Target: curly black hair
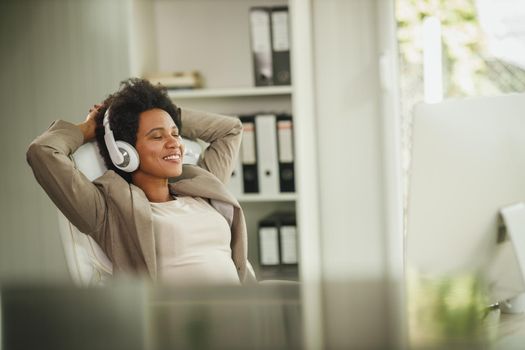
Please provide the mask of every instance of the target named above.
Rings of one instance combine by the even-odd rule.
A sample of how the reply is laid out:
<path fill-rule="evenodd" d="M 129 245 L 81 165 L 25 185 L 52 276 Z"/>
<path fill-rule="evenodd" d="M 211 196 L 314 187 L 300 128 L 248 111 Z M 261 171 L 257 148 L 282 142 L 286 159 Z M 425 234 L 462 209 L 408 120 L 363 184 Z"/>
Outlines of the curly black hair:
<path fill-rule="evenodd" d="M 121 82 L 119 90 L 105 99 L 95 118 L 96 122 L 96 140 L 99 147 L 100 153 L 108 169 L 113 170 L 122 177 L 129 183 L 131 183 L 131 174 L 123 171 L 115 167 L 112 162 L 104 140 L 104 136 L 105 132 L 103 124 L 103 119 L 107 108 L 110 107 L 110 127 L 114 134 L 115 140 L 121 140 L 135 146 L 139 124 L 139 117 L 142 112 L 157 108 L 166 111 L 172 118 L 179 130 L 182 128 L 180 109 L 175 106 L 167 94 L 167 89 L 159 84 L 155 86 L 146 80 L 137 78 L 131 78 Z"/>

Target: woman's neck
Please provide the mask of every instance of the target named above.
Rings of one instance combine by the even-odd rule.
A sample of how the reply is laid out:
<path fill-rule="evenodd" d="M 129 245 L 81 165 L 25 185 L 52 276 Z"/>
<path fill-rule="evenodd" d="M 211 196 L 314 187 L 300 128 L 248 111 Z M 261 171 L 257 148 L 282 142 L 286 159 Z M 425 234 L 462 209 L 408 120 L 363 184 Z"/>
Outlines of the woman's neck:
<path fill-rule="evenodd" d="M 168 179 L 152 178 L 144 175 L 132 176 L 132 183 L 138 187 L 143 191 L 150 202 L 154 202 L 158 203 L 172 200 L 172 197 L 169 191 L 168 183 Z"/>

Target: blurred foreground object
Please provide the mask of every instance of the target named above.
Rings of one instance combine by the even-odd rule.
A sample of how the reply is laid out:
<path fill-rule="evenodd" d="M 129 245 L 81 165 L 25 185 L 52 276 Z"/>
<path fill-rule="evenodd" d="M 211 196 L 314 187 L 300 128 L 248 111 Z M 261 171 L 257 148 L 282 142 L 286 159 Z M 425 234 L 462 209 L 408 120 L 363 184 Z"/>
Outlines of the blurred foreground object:
<path fill-rule="evenodd" d="M 211 288 L 202 286 L 190 288 L 151 286 L 135 281 L 118 281 L 101 288 L 75 288 L 71 286 L 35 286 L 21 285 L 1 286 L 3 332 L 2 336 L 4 349 L 124 349 L 273 349 L 302 349 L 301 314 L 299 286 L 291 284 L 275 284 L 251 287 L 219 286 Z"/>
<path fill-rule="evenodd" d="M 444 276 L 425 276 L 410 269 L 408 276 L 408 299 L 412 301 L 409 304 L 409 330 L 411 347 L 415 348 L 436 349 L 448 347 L 461 349 L 486 347 L 495 340 L 497 327 L 499 320 L 499 309 L 489 306 L 489 301 L 484 281 L 476 274 L 460 274 Z"/>

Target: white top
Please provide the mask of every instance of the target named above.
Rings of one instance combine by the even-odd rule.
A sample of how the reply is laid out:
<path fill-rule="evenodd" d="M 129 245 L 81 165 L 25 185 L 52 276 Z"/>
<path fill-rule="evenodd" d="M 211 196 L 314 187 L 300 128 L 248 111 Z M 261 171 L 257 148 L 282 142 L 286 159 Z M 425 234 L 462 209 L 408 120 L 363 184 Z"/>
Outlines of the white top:
<path fill-rule="evenodd" d="M 161 203 L 150 203 L 152 212 L 158 271 L 158 279 L 162 282 L 186 285 L 191 284 L 240 284 L 239 278 L 231 256 L 231 231 L 226 219 L 209 204 L 204 199 L 185 196 L 172 201 Z"/>

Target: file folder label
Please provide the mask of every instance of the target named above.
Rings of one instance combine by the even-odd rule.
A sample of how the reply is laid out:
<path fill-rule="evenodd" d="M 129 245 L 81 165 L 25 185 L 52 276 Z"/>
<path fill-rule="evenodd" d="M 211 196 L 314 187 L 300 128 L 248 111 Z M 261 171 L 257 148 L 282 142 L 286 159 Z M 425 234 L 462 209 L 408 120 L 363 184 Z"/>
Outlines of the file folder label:
<path fill-rule="evenodd" d="M 272 12 L 272 37 L 273 51 L 279 52 L 286 51 L 290 50 L 289 40 L 288 25 L 288 11 L 280 11 L 278 12 Z"/>
<path fill-rule="evenodd" d="M 243 123 L 243 127 L 242 146 L 241 150 L 242 156 L 242 163 L 251 165 L 256 164 L 255 138 L 255 130 L 254 123 L 248 122 Z"/>
<path fill-rule="evenodd" d="M 252 37 L 252 48 L 255 53 L 266 53 L 270 52 L 271 48 L 270 46 L 271 42 L 269 29 L 270 27 L 270 20 L 267 11 L 258 9 L 254 9 L 251 13 Z"/>
<path fill-rule="evenodd" d="M 252 8 L 250 12 L 251 38 L 251 46 L 253 58 L 255 79 L 255 86 L 273 85 L 273 64 L 272 60 L 271 27 L 270 10 L 267 8 Z"/>
<path fill-rule="evenodd" d="M 288 12 L 288 7 L 284 6 L 279 6 L 275 7 L 272 7 L 271 13 L 272 43 L 272 57 L 273 79 L 274 85 L 289 85 L 291 82 L 290 57 L 290 45 L 288 19 L 289 17 Z"/>
<path fill-rule="evenodd" d="M 280 230 L 281 248 L 281 264 L 294 264 L 298 263 L 297 254 L 297 231 L 295 226 L 281 226 Z"/>
<path fill-rule="evenodd" d="M 279 265 L 279 250 L 278 235 L 278 231 L 277 227 L 261 227 L 259 229 L 260 261 L 261 265 Z"/>

